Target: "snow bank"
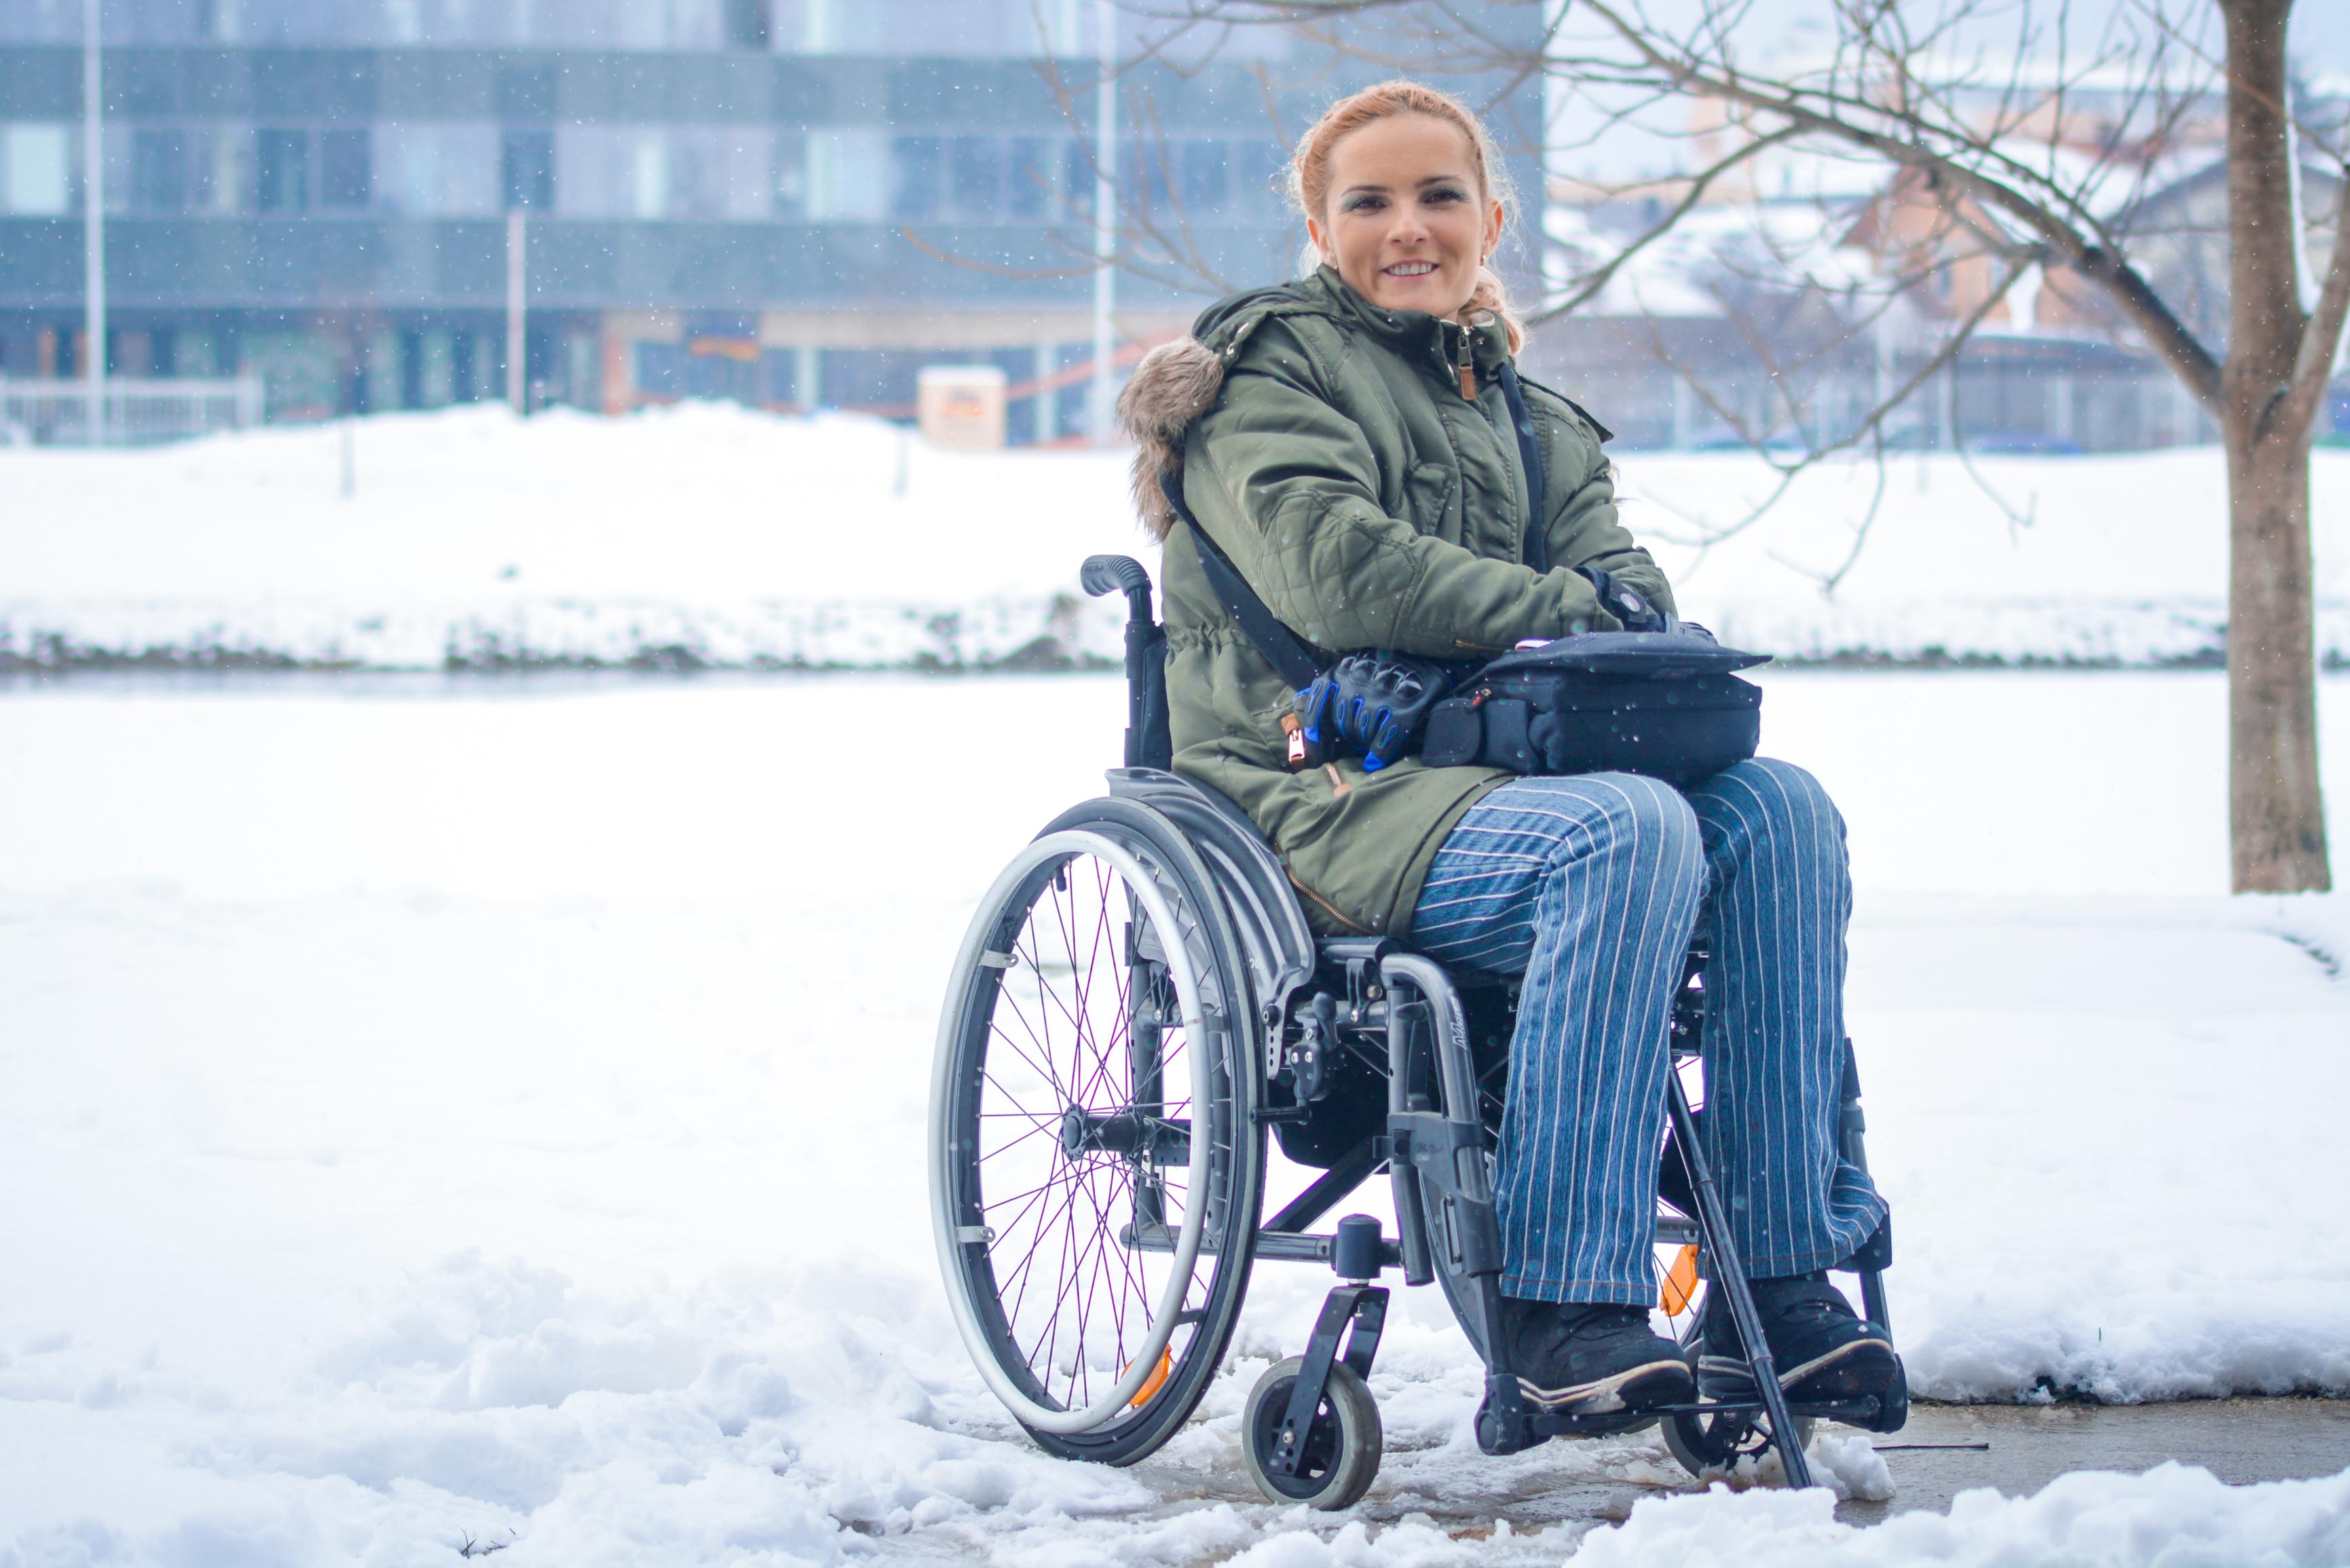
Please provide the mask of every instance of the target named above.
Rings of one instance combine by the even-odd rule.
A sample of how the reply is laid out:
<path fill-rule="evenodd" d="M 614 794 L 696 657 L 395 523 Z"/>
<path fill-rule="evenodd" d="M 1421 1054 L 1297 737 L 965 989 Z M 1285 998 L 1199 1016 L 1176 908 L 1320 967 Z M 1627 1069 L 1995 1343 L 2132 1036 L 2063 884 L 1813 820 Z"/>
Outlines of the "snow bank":
<path fill-rule="evenodd" d="M 1478 1366 L 1435 1292 L 1399 1290 L 1374 1381 L 1391 1447 L 1369 1500 L 1338 1520 L 1263 1504 L 1239 1460 L 1238 1414 L 1255 1376 L 1301 1343 L 1329 1276 L 1271 1264 L 1257 1270 L 1230 1369 L 1174 1442 L 1130 1471 L 1057 1464 L 1023 1439 L 973 1374 L 948 1320 L 925 1228 L 924 1105 L 939 982 L 974 899 L 1014 848 L 1062 805 L 1093 793 L 1123 718 L 1114 679 L 1003 679 L 967 703 L 910 676 L 815 680 L 56 682 L 0 699 L 0 820 L 39 825 L 0 844 L 0 1191 L 38 1199 L 0 1205 L 0 1563 L 443 1564 L 470 1539 L 508 1563 L 826 1563 L 901 1558 L 1035 1563 L 1559 1563 L 1586 1530 L 1563 1501 L 1598 1485 L 1677 1497 L 1584 1550 L 1694 1563 L 1742 1535 L 1783 1556 L 1880 1551 L 1801 1499 L 1695 1496 L 1653 1436 L 1485 1459 L 1473 1447 Z M 1825 778 L 1850 822 L 1860 882 L 1850 994 L 1876 1167 L 1898 1212 L 1892 1313 L 1920 1392 L 1952 1399 L 2143 1398 L 2285 1388 L 2350 1395 L 2350 1251 L 2333 1187 L 2350 1074 L 2350 898 L 2225 898 L 2221 680 L 2208 674 L 1811 673 L 1770 677 L 1767 735 Z M 2217 1540 L 2340 1562 L 2326 1538 L 2261 1533 L 2324 1488 L 2220 1495 L 2181 1471 L 1898 1525 L 1955 1561 L 2155 1562 L 2223 1561 Z M 942 755 L 1015 752 L 993 770 L 811 769 L 802 742 L 913 710 Z M 2323 683 L 2329 766 L 2350 767 L 2350 680 Z M 1875 1457 L 1825 1434 L 1821 1468 L 1864 1493 Z M 2108 1551 L 2089 1517 L 2137 1532 Z"/>
<path fill-rule="evenodd" d="M 1960 1568 L 2292 1568 L 2350 1561 L 2350 1471 L 2327 1479 L 2230 1488 L 2201 1469 L 2169 1463 L 2138 1477 L 2085 1471 L 2063 1477 L 2033 1497 L 2011 1500 L 1987 1489 L 1960 1494 L 1947 1515 L 1913 1511 L 1866 1531 L 1835 1522 L 1829 1491 L 1754 1491 L 1639 1501 L 1624 1527 L 1594 1532 L 1570 1560 L 1578 1568 L 1842 1568 L 1927 1562 Z"/>
<path fill-rule="evenodd" d="M 936 452 L 898 428 L 858 417 L 783 418 L 721 405 L 684 405 L 608 421 L 559 410 L 522 422 L 497 406 L 377 417 L 350 427 L 263 430 L 145 452 L 0 449 L 0 542 L 11 566 L 0 591 L 0 668 L 126 665 L 497 669 L 515 664 L 676 668 L 1060 667 L 1117 659 L 1119 607 L 1081 596 L 1076 569 L 1093 552 L 1152 554 L 1128 510 L 1122 452 Z M 1824 466 L 1785 488 L 1752 456 L 1630 453 L 1620 462 L 1626 520 L 1672 571 L 1687 611 L 1734 641 L 1799 660 L 2154 666 L 2215 660 L 2224 639 L 2226 509 L 2220 453 L 2199 450 L 2078 460 L 1903 458 Z M 2350 453 L 2324 452 L 2314 470 L 2321 653 L 2350 663 Z"/>

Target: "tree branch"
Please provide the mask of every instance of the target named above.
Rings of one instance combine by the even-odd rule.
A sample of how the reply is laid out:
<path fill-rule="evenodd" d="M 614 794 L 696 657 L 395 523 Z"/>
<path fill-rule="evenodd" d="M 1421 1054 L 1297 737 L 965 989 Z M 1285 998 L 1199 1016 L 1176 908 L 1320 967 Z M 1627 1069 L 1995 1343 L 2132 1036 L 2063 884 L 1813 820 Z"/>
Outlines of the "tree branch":
<path fill-rule="evenodd" d="M 2314 313 L 2306 327 L 2293 375 L 2290 397 L 2293 413 L 2312 418 L 2330 379 L 2346 326 L 2350 327 L 2350 167 L 2337 170 L 2338 185 L 2334 213 L 2334 232 L 2327 270 Z"/>
<path fill-rule="evenodd" d="M 1652 244 L 1671 231 L 1686 214 L 1697 207 L 1713 182 L 1731 168 L 1765 149 L 1801 134 L 1795 127 L 1785 127 L 1749 142 L 1693 177 L 1689 191 L 1661 220 L 1599 267 L 1586 275 L 1583 285 L 1564 300 L 1547 305 L 1527 318 L 1529 326 L 1568 314 L 1606 289 L 1621 269 Z"/>
<path fill-rule="evenodd" d="M 1626 19 L 1615 0 L 1582 0 L 1584 10 L 1601 18 L 1650 68 L 1663 74 L 1678 90 L 1704 92 L 1784 119 L 1796 127 L 1859 146 L 1896 164 L 1931 171 L 1955 187 L 2018 220 L 2077 270 L 2105 289 L 2145 336 L 2157 354 L 2204 405 L 2217 410 L 2220 395 L 2220 367 L 2216 358 L 2126 260 L 2054 212 L 2010 184 L 1920 142 L 1877 130 L 1803 103 L 1797 88 L 1780 82 L 1753 87 L 1731 66 L 1716 71 L 1659 50 L 1635 22 Z M 1918 131 L 1932 130 L 1911 117 L 1910 125 Z M 1996 156 L 1989 148 L 1976 148 L 1984 156 Z"/>

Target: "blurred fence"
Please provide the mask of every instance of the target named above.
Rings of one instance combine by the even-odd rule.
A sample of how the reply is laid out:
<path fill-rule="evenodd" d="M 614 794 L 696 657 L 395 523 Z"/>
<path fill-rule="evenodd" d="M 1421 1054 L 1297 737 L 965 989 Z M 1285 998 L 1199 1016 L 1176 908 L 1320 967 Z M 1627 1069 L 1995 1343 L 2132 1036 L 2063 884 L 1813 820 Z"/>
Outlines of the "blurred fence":
<path fill-rule="evenodd" d="M 264 410 L 263 384 L 258 375 L 229 379 L 115 379 L 105 383 L 100 444 L 139 446 L 157 444 L 261 423 Z M 87 382 L 64 379 L 13 379 L 0 376 L 0 444 L 88 445 L 91 406 Z"/>

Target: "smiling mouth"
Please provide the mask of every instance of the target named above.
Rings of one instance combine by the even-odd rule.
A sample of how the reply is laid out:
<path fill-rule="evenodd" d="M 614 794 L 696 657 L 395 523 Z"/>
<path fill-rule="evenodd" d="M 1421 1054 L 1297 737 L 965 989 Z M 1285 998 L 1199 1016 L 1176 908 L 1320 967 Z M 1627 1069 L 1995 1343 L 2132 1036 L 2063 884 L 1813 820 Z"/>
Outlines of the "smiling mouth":
<path fill-rule="evenodd" d="M 1436 270 L 1435 263 L 1424 261 L 1413 261 L 1395 264 L 1382 270 L 1386 275 L 1396 277 L 1415 277 L 1428 275 Z"/>

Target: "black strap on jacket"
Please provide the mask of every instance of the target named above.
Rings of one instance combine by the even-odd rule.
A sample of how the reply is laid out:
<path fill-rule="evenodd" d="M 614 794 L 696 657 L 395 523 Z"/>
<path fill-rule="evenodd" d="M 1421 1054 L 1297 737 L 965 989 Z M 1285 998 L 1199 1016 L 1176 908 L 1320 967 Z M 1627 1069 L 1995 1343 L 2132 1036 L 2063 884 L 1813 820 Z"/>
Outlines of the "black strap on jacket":
<path fill-rule="evenodd" d="M 1184 523 L 1196 546 L 1199 560 L 1211 588 L 1253 647 L 1296 691 L 1310 687 L 1328 661 L 1281 621 L 1246 582 L 1223 550 L 1191 514 L 1182 497 L 1180 477 L 1163 469 L 1159 476 L 1160 487 L 1176 515 Z"/>
<path fill-rule="evenodd" d="M 1194 541 L 1200 564 L 1212 591 L 1254 649 L 1297 691 L 1311 686 L 1330 660 L 1280 620 L 1248 584 L 1227 555 L 1193 516 L 1184 503 L 1179 473 L 1163 469 L 1159 476 L 1161 491 Z M 1501 383 L 1518 443 L 1529 501 L 1523 544 L 1525 563 L 1539 574 L 1549 570 L 1546 532 L 1543 514 L 1545 476 L 1535 431 L 1515 370 L 1505 361 L 1501 369 Z"/>
<path fill-rule="evenodd" d="M 1500 369 L 1500 381 L 1516 437 L 1528 493 L 1528 515 L 1523 544 L 1524 562 L 1538 574 L 1547 573 L 1549 565 L 1544 501 L 1547 487 L 1537 435 L 1514 368 L 1505 360 Z"/>

